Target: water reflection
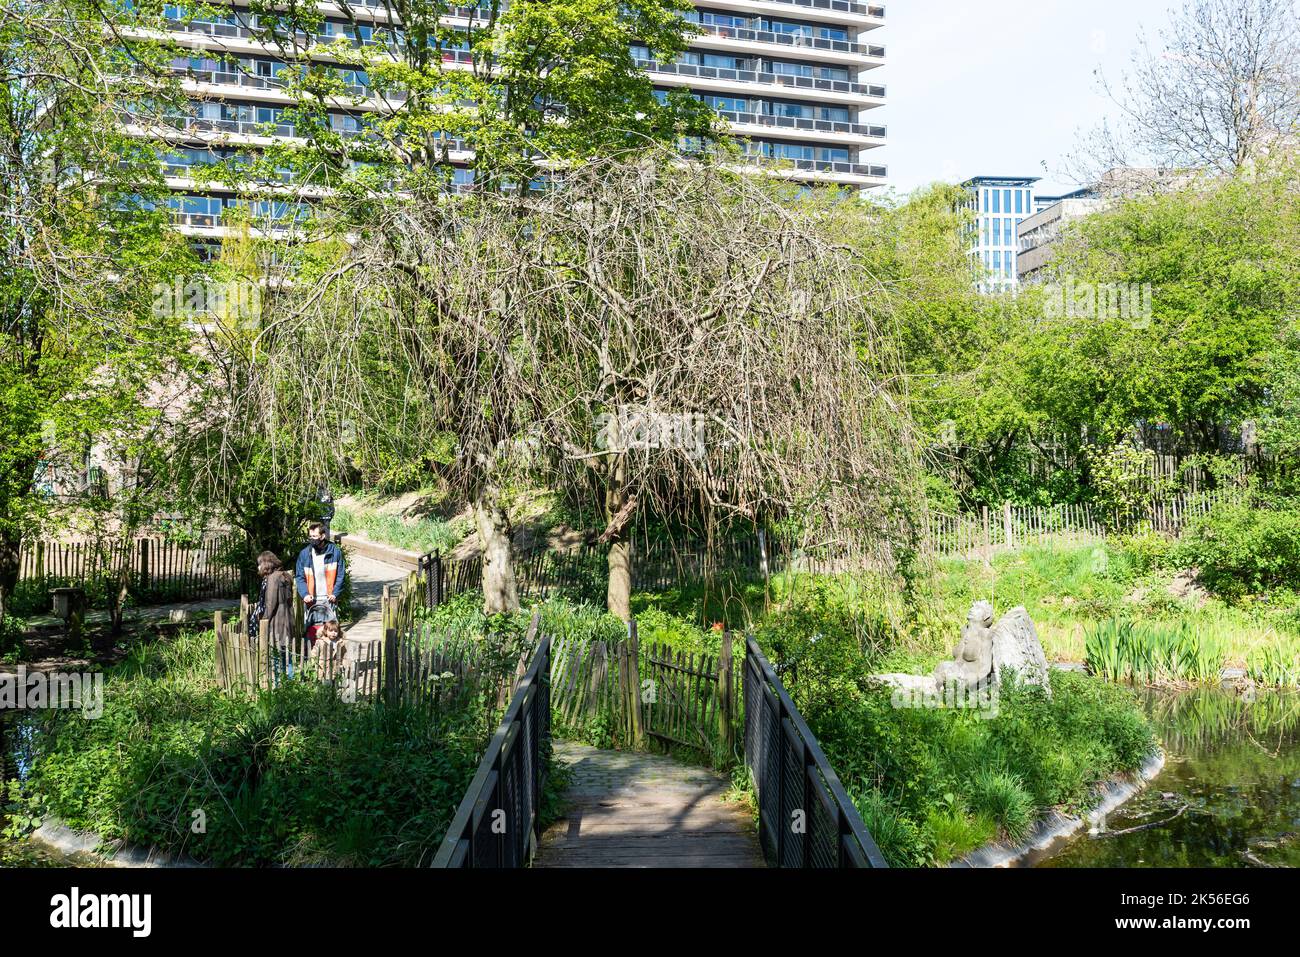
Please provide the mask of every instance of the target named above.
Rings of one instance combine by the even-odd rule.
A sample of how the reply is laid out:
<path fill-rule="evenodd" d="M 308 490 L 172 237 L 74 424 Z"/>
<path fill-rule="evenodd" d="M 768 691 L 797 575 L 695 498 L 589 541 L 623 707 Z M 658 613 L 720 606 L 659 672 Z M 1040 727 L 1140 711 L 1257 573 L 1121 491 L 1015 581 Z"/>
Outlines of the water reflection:
<path fill-rule="evenodd" d="M 1077 836 L 1062 853 L 1039 866 L 1144 867 L 1269 867 L 1300 865 L 1300 694 L 1272 692 L 1244 695 L 1221 689 L 1200 689 L 1174 694 L 1148 693 L 1145 704 L 1169 755 L 1166 767 L 1148 788 L 1105 821 L 1105 834 Z"/>

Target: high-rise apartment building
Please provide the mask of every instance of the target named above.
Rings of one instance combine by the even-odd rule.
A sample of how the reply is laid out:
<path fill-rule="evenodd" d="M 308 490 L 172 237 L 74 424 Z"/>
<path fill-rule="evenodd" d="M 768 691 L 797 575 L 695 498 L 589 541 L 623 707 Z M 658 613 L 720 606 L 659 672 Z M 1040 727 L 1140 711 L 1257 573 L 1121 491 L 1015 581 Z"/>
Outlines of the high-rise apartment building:
<path fill-rule="evenodd" d="M 633 56 L 662 94 L 684 86 L 715 109 L 742 143 L 745 157 L 768 162 L 779 174 L 804 182 L 863 189 L 885 183 L 886 167 L 869 162 L 869 152 L 885 143 L 885 127 L 870 123 L 870 113 L 885 103 L 885 87 L 868 82 L 866 75 L 884 63 L 884 48 L 868 41 L 884 23 L 885 7 L 851 0 L 700 0 L 692 17 L 701 31 L 676 63 L 656 63 L 645 48 L 633 48 Z M 194 168 L 230 157 L 234 152 L 296 135 L 284 113 L 293 103 L 279 77 L 288 65 L 279 49 L 259 41 L 257 16 L 238 0 L 228 0 L 215 13 L 197 14 L 175 5 L 164 8 L 172 35 L 191 54 L 174 62 L 192 98 L 188 114 L 173 118 L 167 166 L 179 228 L 197 237 L 222 235 L 222 210 L 239 200 L 233 193 L 193 175 Z M 320 39 L 328 43 L 340 37 L 365 45 L 389 22 L 381 0 L 355 0 L 348 5 L 356 26 L 334 3 L 317 3 L 326 18 Z M 362 131 L 367 110 L 379 109 L 379 102 L 369 103 L 369 82 L 363 70 L 343 70 L 347 90 L 361 101 L 330 110 L 330 125 L 344 133 Z M 259 199 L 253 213 L 291 220 L 304 211 L 296 200 Z M 447 154 L 458 183 L 468 183 L 470 154 L 453 143 Z M 448 9 L 447 24 L 465 26 L 476 10 L 468 7 Z M 452 67 L 469 54 L 448 48 L 443 59 Z"/>
<path fill-rule="evenodd" d="M 1038 177 L 977 176 L 962 184 L 967 194 L 967 207 L 972 215 L 966 227 L 967 250 L 981 290 L 987 292 L 1013 291 L 1019 284 L 1017 261 L 1019 250 L 1019 227 L 1021 222 L 1036 212 L 1032 187 Z"/>

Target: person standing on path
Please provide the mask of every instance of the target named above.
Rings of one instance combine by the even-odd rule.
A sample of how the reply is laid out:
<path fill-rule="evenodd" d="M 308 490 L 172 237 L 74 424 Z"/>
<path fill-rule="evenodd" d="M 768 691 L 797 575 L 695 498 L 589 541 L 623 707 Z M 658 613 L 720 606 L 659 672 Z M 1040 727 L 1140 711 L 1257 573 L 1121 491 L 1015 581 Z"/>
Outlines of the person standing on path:
<path fill-rule="evenodd" d="M 322 522 L 311 522 L 308 532 L 309 543 L 300 553 L 296 562 L 295 575 L 297 589 L 306 607 L 305 622 L 309 636 L 314 637 L 317 625 L 338 619 L 337 604 L 343 588 L 346 572 L 342 550 L 329 540 Z"/>
<path fill-rule="evenodd" d="M 292 581 L 277 555 L 267 550 L 258 555 L 257 566 L 261 581 L 258 599 L 249 617 L 249 637 L 254 643 L 259 639 L 261 621 L 267 621 L 273 683 L 278 684 L 282 675 L 292 676 L 292 665 L 288 654 L 293 632 Z"/>

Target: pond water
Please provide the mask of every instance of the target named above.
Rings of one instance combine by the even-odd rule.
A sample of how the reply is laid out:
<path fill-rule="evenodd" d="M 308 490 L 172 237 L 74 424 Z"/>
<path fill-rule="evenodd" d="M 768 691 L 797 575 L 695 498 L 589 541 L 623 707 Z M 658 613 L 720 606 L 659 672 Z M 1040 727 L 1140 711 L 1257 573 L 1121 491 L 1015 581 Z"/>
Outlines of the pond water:
<path fill-rule="evenodd" d="M 1091 835 L 1081 830 L 1060 853 L 1037 865 L 1052 867 L 1300 867 L 1300 695 L 1279 693 L 1239 694 L 1231 690 L 1201 689 L 1173 694 L 1147 693 L 1145 704 L 1168 754 L 1166 767 L 1144 790 L 1105 819 L 1103 833 Z"/>

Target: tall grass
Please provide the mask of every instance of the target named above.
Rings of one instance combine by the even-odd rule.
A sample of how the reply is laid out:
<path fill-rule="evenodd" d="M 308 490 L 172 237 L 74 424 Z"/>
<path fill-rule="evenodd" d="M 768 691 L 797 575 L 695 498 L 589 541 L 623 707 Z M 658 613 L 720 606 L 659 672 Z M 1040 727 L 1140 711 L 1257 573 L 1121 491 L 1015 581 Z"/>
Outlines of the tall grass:
<path fill-rule="evenodd" d="M 332 523 L 333 530 L 352 534 L 359 533 L 374 541 L 421 554 L 436 550 L 446 551 L 456 546 L 470 530 L 469 524 L 463 520 L 448 521 L 426 518 L 404 518 L 398 515 L 339 505 Z"/>
<path fill-rule="evenodd" d="M 1085 641 L 1086 660 L 1091 671 L 1110 680 L 1150 685 L 1184 683 L 1202 684 L 1216 682 L 1220 679 L 1226 652 L 1225 642 L 1213 632 L 1197 628 L 1185 621 L 1173 626 L 1156 623 L 1139 624 L 1130 620 L 1112 619 L 1094 625 L 1087 633 Z"/>

